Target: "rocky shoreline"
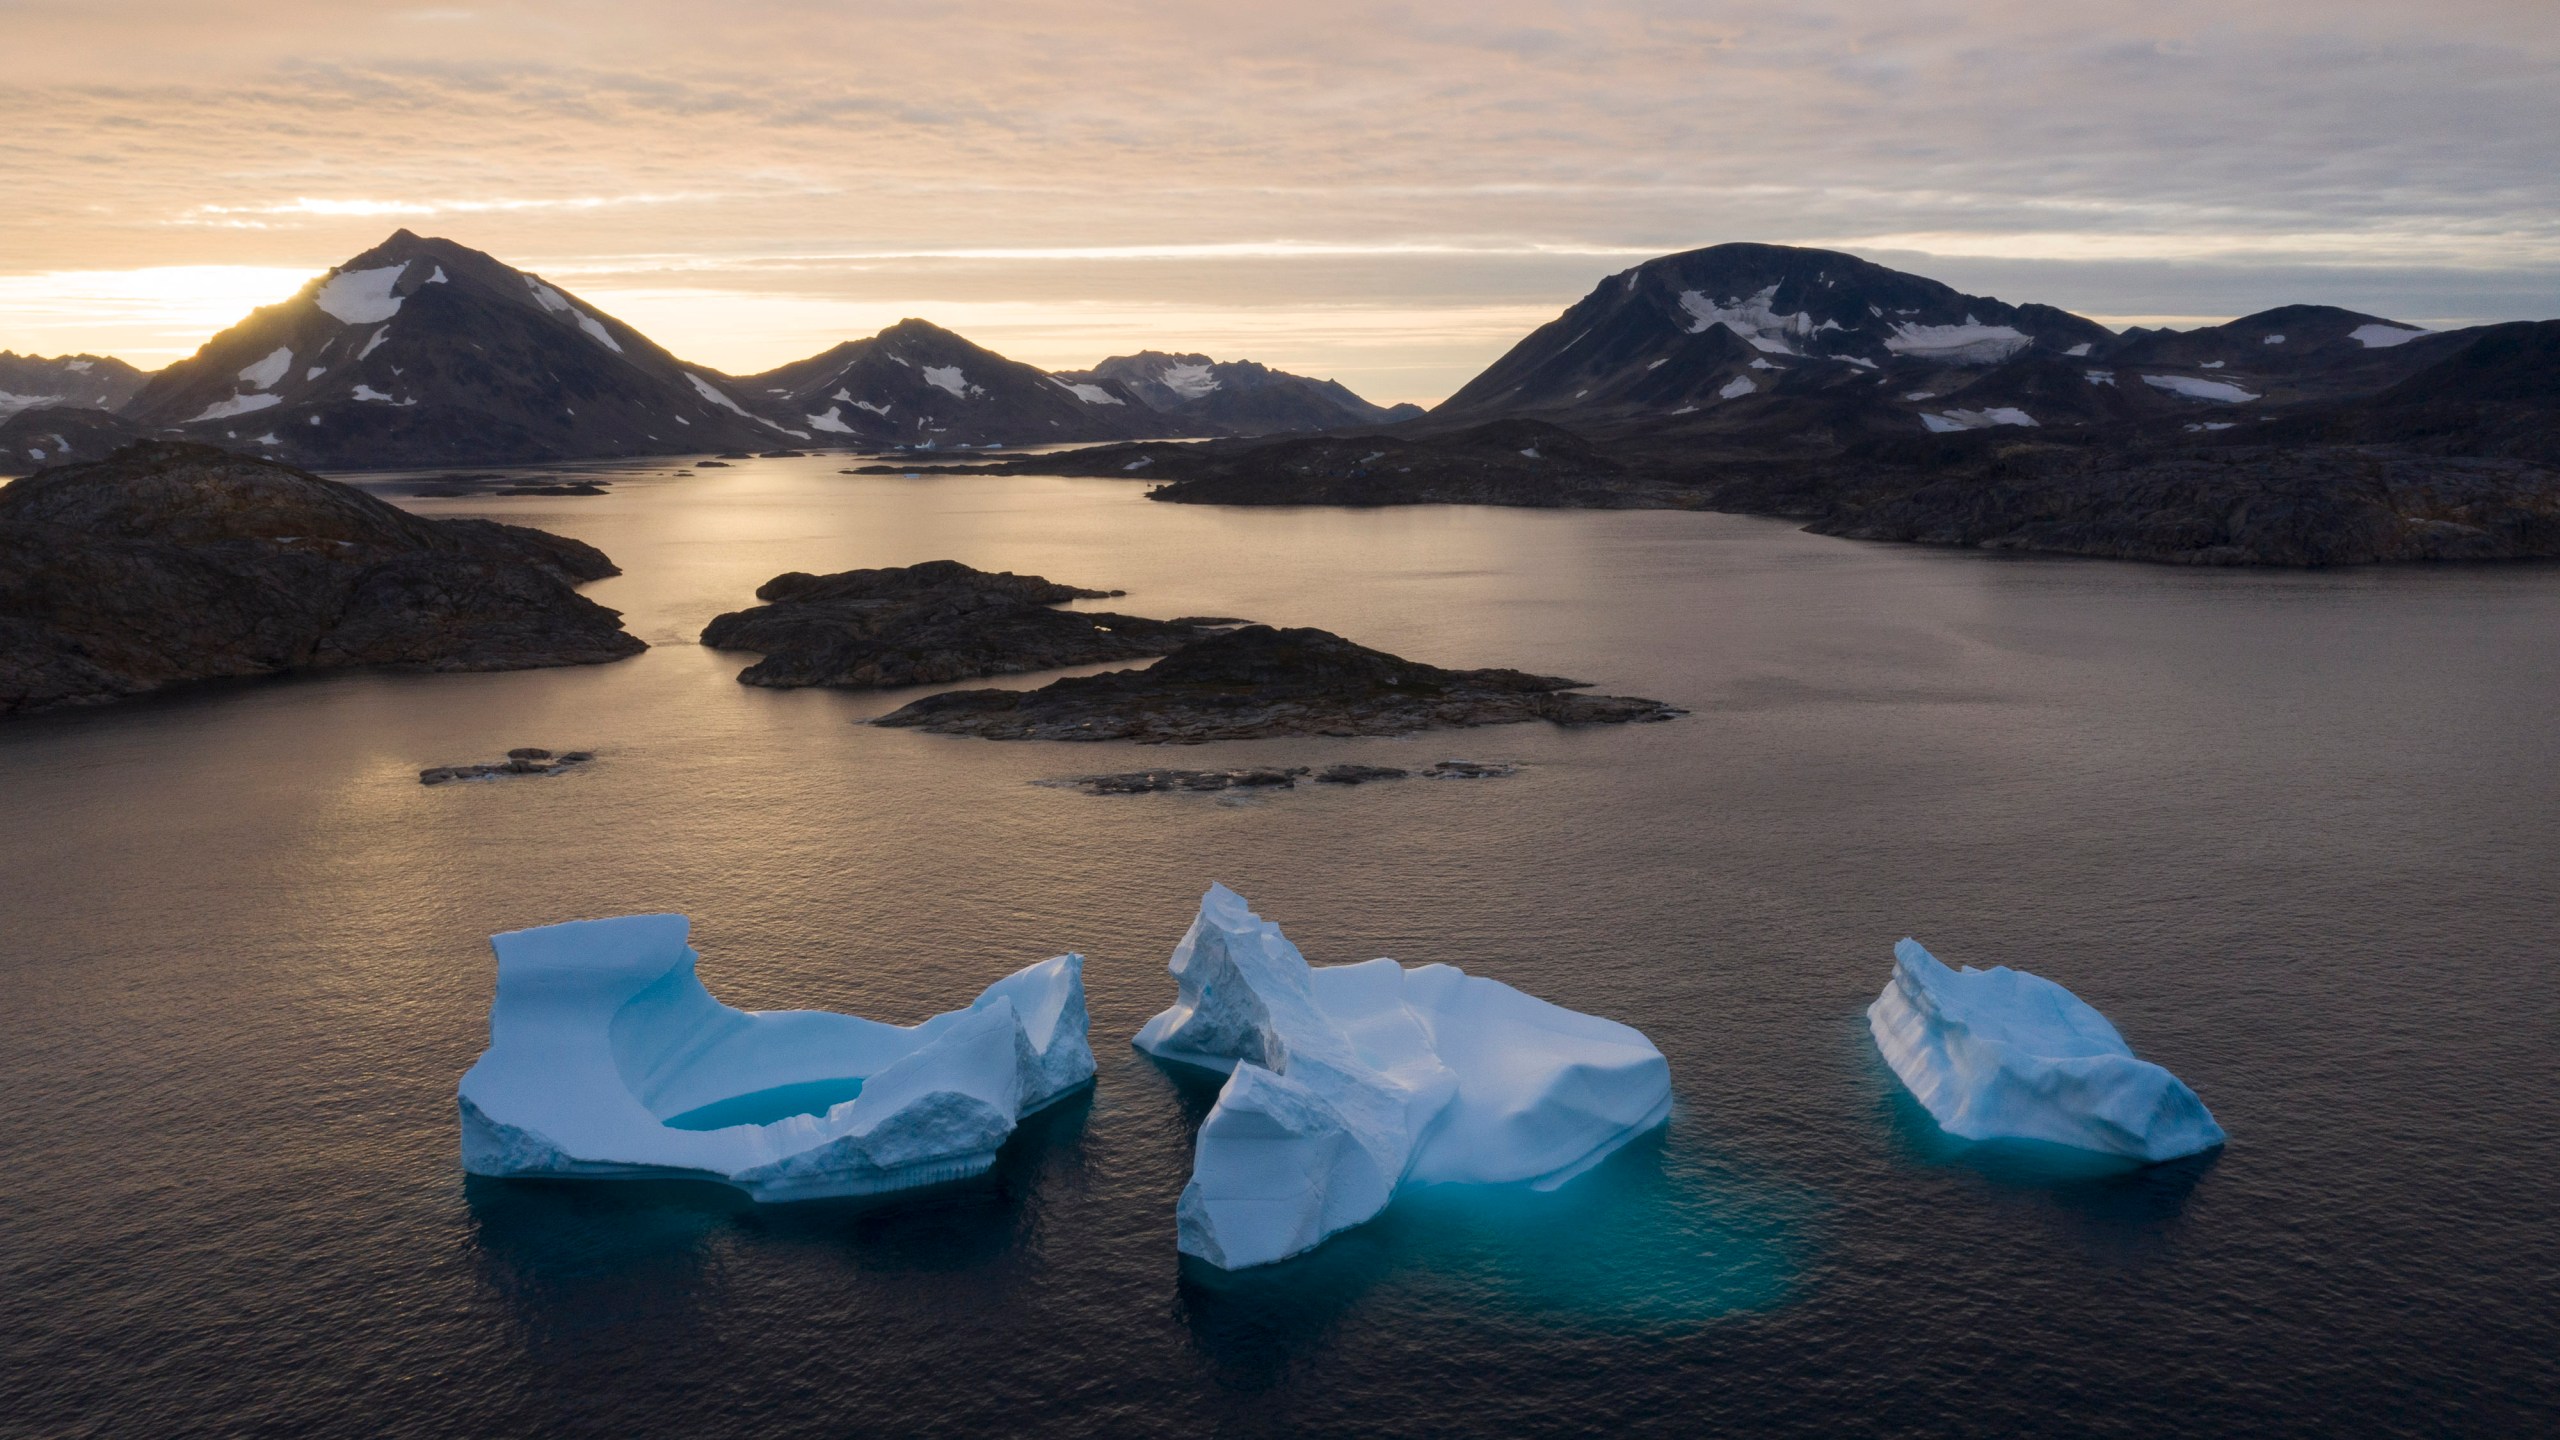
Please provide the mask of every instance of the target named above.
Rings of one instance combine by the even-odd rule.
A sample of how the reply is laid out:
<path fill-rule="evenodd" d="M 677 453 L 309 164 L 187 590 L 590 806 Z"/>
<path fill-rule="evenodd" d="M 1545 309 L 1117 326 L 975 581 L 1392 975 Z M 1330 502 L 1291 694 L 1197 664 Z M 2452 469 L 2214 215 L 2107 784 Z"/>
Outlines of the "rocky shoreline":
<path fill-rule="evenodd" d="M 1632 697 L 1572 694 L 1586 683 L 1506 669 L 1450 670 L 1403 659 L 1316 629 L 1278 629 L 1256 625 L 1219 633 L 1184 646 L 1147 669 L 1065 678 L 1033 691 L 965 690 L 926 696 L 871 723 L 992 739 L 1125 740 L 1151 744 L 1186 744 L 1292 735 L 1388 735 L 1543 720 L 1566 726 L 1657 721 L 1687 713 L 1663 702 Z"/>
<path fill-rule="evenodd" d="M 1033 576 L 982 571 L 944 559 L 911 566 L 858 570 L 823 576 L 794 572 L 773 578 L 755 592 L 765 605 L 716 617 L 702 632 L 702 644 L 713 649 L 761 653 L 762 658 L 739 674 L 740 683 L 776 688 L 823 687 L 865 689 L 931 684 L 1156 656 L 1242 622 L 1213 616 L 1158 620 L 1112 613 L 1055 609 L 1068 600 L 1116 597 L 1124 592 L 1073 587 Z"/>
<path fill-rule="evenodd" d="M 1300 780 L 1347 787 L 1419 776 L 1429 779 L 1469 779 L 1498 778 L 1515 774 L 1522 767 L 1516 762 L 1443 760 L 1417 772 L 1398 767 L 1343 763 L 1325 766 L 1263 767 L 1223 770 L 1162 769 L 1069 777 L 1032 783 L 1053 788 L 1070 788 L 1093 795 L 1293 789 Z"/>
<path fill-rule="evenodd" d="M 647 648 L 622 628 L 618 613 L 576 594 L 577 584 L 620 573 L 600 551 L 570 538 L 481 519 L 429 520 L 306 472 L 200 445 L 152 442 L 130 446 L 104 461 L 57 467 L 0 489 L 0 715 L 106 702 L 196 680 L 358 667 L 438 671 L 490 671 L 610 662 Z"/>

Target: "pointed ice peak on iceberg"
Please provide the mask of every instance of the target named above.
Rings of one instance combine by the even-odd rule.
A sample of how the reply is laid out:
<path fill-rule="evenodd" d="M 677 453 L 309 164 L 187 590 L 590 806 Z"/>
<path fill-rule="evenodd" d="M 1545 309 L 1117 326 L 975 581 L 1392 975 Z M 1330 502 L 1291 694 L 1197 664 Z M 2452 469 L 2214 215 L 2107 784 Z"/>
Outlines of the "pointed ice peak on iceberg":
<path fill-rule="evenodd" d="M 1175 1004 L 1149 1021 L 1133 1043 L 1160 1058 L 1226 1071 L 1230 1076 L 1198 1136 L 1194 1173 L 1177 1206 L 1179 1248 L 1222 1268 L 1237 1269 L 1287 1258 L 1377 1214 L 1401 1183 L 1525 1183 L 1544 1190 L 1562 1184 L 1664 1119 L 1671 1105 L 1667 1063 L 1651 1043 L 1629 1027 L 1569 1011 L 1443 964 L 1404 968 L 1392 960 L 1313 968 L 1281 932 L 1224 885 L 1212 885 L 1168 964 L 1179 985 Z"/>
<path fill-rule="evenodd" d="M 2009 967 L 1950 969 L 1912 938 L 1897 942 L 1894 976 L 1868 1011 L 1871 1032 L 1888 1066 L 1945 1131 L 1968 1140 L 2035 1140 L 2152 1163 L 2202 1152 L 2224 1143 L 2225 1134 L 2193 1091 L 2163 1067 L 2138 1059 L 2107 1018 L 2059 984 Z"/>
<path fill-rule="evenodd" d="M 574 922 L 493 936 L 498 965 L 489 1047 L 460 1082 L 464 1168 L 482 1175 L 675 1176 L 723 1181 L 765 1201 L 870 1193 L 966 1177 L 986 1170 L 1020 1118 L 1093 1077 L 1079 955 L 1065 954 L 1025 968 L 991 986 L 969 1007 L 905 1027 L 820 1011 L 743 1012 L 717 1002 L 697 979 L 686 916 L 666 914 Z"/>

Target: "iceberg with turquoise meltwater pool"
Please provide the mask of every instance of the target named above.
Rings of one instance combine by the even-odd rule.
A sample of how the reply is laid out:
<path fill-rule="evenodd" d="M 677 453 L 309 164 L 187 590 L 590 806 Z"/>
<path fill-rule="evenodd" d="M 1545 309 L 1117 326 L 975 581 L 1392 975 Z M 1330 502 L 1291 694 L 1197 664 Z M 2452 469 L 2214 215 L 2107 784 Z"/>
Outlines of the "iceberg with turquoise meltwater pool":
<path fill-rule="evenodd" d="M 846 1014 L 816 1011 L 745 1012 L 719 1003 L 697 979 L 687 917 L 663 913 L 574 922 L 492 936 L 498 967 L 489 1046 L 459 1083 L 463 1164 L 470 1173 L 494 1176 L 701 1178 L 728 1184 L 764 1202 L 870 1194 L 965 1178 L 987 1171 L 1021 1117 L 1087 1084 L 1094 1075 L 1079 954 L 1062 954 L 993 983 L 968 1006 L 905 1028 Z"/>

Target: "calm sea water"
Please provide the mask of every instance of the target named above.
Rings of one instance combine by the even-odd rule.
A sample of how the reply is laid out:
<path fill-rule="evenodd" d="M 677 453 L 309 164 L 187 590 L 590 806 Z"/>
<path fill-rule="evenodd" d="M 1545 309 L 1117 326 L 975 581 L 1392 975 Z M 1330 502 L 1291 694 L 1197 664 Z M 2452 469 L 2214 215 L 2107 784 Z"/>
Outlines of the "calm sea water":
<path fill-rule="evenodd" d="M 840 476 L 817 458 L 625 480 L 599 499 L 406 500 L 425 514 L 490 514 L 590 539 L 628 572 L 591 589 L 657 648 L 614 667 L 485 676 L 352 676 L 258 684 L 0 727 L 1 1432 L 32 1435 L 2142 1435 L 2528 1435 L 2560 1422 L 2560 1020 L 2551 883 L 2560 829 L 2560 569 L 2227 573 L 1990 557 L 1829 541 L 1749 517 L 1463 509 L 1253 512 L 1154 505 L 1113 481 Z M 729 1002 L 918 1019 L 1049 953 L 1085 951 L 1100 1075 L 1093 1093 L 1030 1124 L 986 1183 L 885 1203 L 756 1207 L 707 1185 L 478 1182 L 459 1173 L 452 1088 L 484 1041 L 493 930 L 657 908 L 689 911 L 711 988 Z M 1125 1039 L 1173 993 L 1162 963 L 1209 880 L 1236 885 L 1318 961 L 1445 961 L 1643 1028 L 1670 1057 L 1679 1104 L 1668 1128 L 1557 1195 L 1423 1191 L 1300 1263 L 1226 1278 L 1178 1262 L 1171 1213 L 1210 1094 L 1134 1055 Z M 1130 591 L 1122 609 L 1319 625 L 1417 659 L 1556 671 L 1693 708 L 1673 724 L 1573 733 L 1528 726 L 1395 740 L 1254 742 L 1184 750 L 987 742 L 860 726 L 909 696 L 755 691 L 692 637 L 773 574 L 947 558 Z M 2126 1175 L 2045 1171 L 1948 1145 L 1890 1082 L 1861 1019 L 1906 932 L 1952 961 L 2025 966 L 2070 985 L 2200 1092 L 2233 1136 L 2217 1159 Z M 1087 797 L 1029 781 L 1154 764 L 1425 762 L 1454 757 L 1528 761 L 1516 778 L 1220 796 Z M 598 763 L 557 779 L 420 788 L 414 772 L 530 744 L 598 749 Z"/>

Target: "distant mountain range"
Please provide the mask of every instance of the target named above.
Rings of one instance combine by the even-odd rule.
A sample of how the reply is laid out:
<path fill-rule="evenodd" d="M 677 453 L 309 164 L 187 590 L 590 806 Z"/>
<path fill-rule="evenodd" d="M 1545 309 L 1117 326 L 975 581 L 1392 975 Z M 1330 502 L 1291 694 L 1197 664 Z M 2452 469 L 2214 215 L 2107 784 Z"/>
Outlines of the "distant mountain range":
<path fill-rule="evenodd" d="M 2109 329 L 2058 308 L 1979 296 L 1835 251 L 1734 243 L 1660 258 L 1610 276 L 1433 410 L 1374 406 L 1337 384 L 1198 355 L 1148 351 L 1057 374 L 1005 358 L 918 319 L 743 380 L 682 362 L 577 296 L 463 246 L 401 232 L 147 379 L 112 360 L 0 358 L 0 465 L 23 470 L 94 457 L 140 437 L 200 440 L 316 468 L 358 469 L 801 447 L 959 451 L 1102 442 L 994 467 L 1146 478 L 1163 500 L 1229 504 L 1477 503 L 1718 508 L 1795 516 L 1842 535 L 2213 563 L 2292 563 L 2560 554 L 2560 320 L 2442 331 L 2330 306 L 2288 306 L 2197 330 Z"/>
<path fill-rule="evenodd" d="M 1060 372 L 1055 379 L 1071 386 L 1119 387 L 1159 418 L 1154 433 L 1172 435 L 1251 435 L 1314 431 L 1397 422 L 1425 415 L 1423 407 L 1409 403 L 1380 408 L 1335 381 L 1309 379 L 1248 361 L 1217 362 L 1204 355 L 1145 351 L 1135 355 L 1110 357 L 1086 372 Z"/>
<path fill-rule="evenodd" d="M 111 358 L 0 356 L 0 474 L 98 457 L 137 439 L 180 437 L 313 468 L 343 470 L 516 463 L 800 447 L 936 449 L 1099 441 L 1163 435 L 1229 435 L 1371 423 L 1420 411 L 1374 407 L 1337 384 L 1204 357 L 1119 356 L 1090 372 L 1050 375 L 917 319 L 743 380 L 684 362 L 580 296 L 476 250 L 403 230 L 312 282 L 290 300 L 257 310 L 180 362 L 149 376 Z"/>
<path fill-rule="evenodd" d="M 0 420 L 32 407 L 59 406 L 113 410 L 122 406 L 141 390 L 149 375 L 116 358 L 88 355 L 45 357 L 0 351 Z"/>
<path fill-rule="evenodd" d="M 1834 252 L 1737 243 L 1661 258 L 1610 277 L 1418 422 L 1314 438 L 1117 445 L 1000 468 L 1147 478 L 1161 501 L 1241 505 L 1479 503 L 1533 506 L 1711 508 L 1790 516 L 1847 536 L 2203 563 L 2312 564 L 2560 555 L 2560 319 L 2441 332 L 2336 307 L 2290 306 L 2191 331 L 2108 329 L 2050 306 L 2005 304 Z"/>

